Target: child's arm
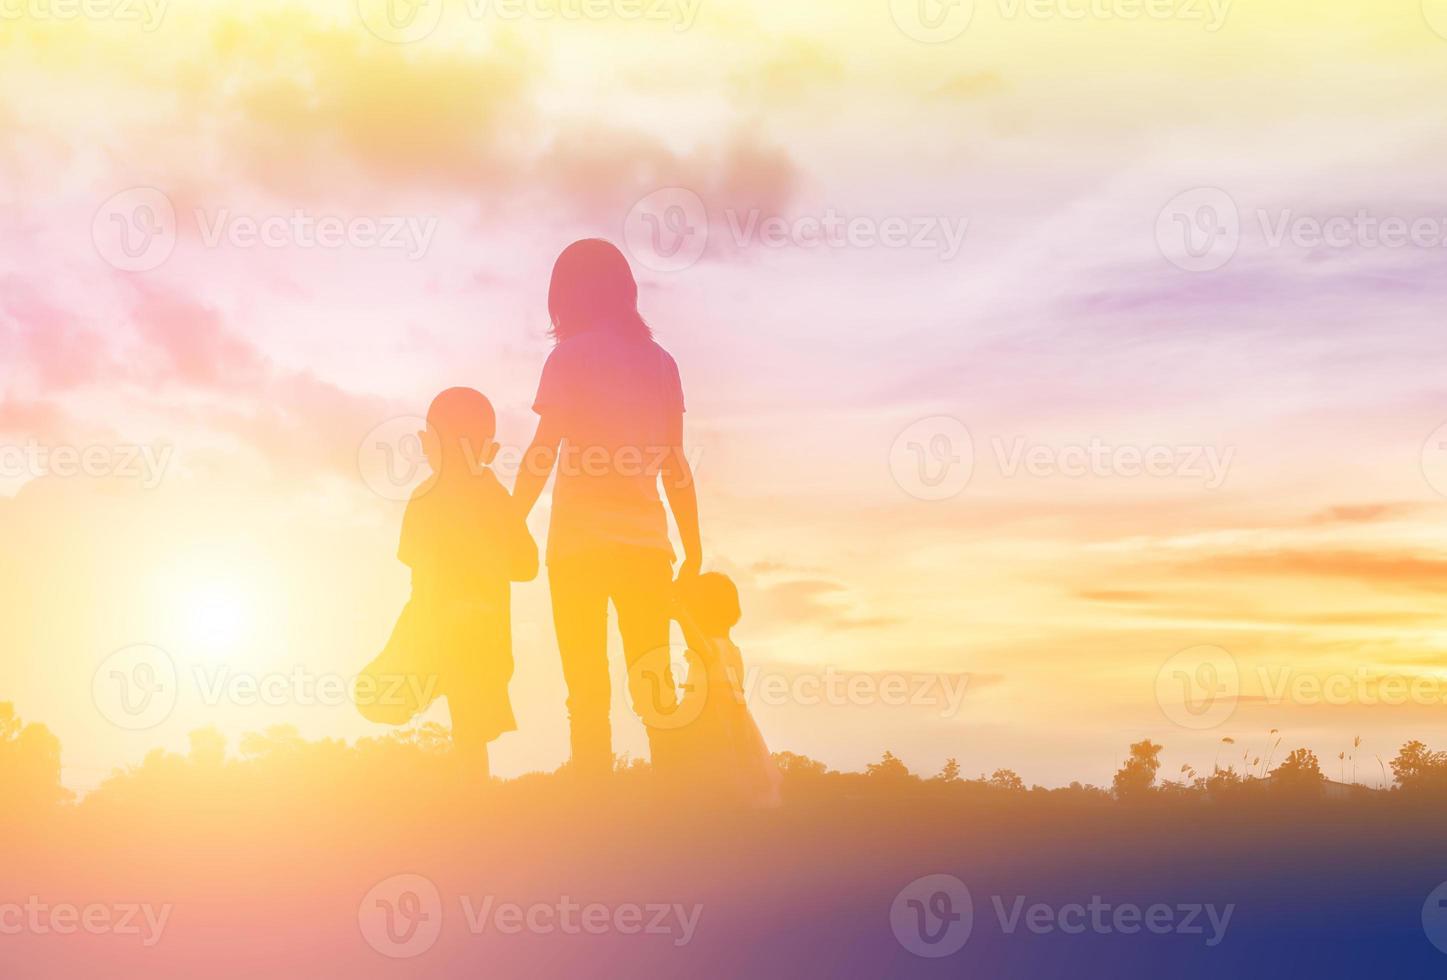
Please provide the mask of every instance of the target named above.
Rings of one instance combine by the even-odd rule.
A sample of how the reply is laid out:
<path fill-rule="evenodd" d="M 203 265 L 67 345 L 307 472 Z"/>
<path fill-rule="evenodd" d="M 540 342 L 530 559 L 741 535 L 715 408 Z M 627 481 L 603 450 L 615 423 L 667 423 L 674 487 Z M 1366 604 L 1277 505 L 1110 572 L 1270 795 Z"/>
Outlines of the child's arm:
<path fill-rule="evenodd" d="M 526 518 L 509 498 L 509 506 L 504 517 L 504 524 L 508 540 L 503 543 L 506 550 L 509 581 L 526 582 L 533 580 L 539 572 L 539 553 L 537 545 L 526 524 Z"/>
<path fill-rule="evenodd" d="M 404 511 L 397 553 L 397 558 L 411 570 L 411 602 L 418 604 L 419 608 L 429 605 L 437 591 L 437 571 L 434 559 L 435 554 L 434 515 L 428 511 L 418 495 L 414 495 L 409 501 Z"/>
<path fill-rule="evenodd" d="M 675 591 L 672 601 L 673 615 L 683 631 L 687 647 L 702 656 L 711 657 L 713 653 L 713 645 L 703 632 L 687 609 L 686 604 L 680 599 Z"/>

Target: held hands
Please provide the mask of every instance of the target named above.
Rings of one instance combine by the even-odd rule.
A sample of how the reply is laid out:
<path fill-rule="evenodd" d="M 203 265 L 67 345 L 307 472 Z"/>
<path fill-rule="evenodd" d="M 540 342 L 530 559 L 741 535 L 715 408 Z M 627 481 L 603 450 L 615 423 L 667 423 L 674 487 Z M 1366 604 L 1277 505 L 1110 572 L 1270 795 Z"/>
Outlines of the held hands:
<path fill-rule="evenodd" d="M 676 578 L 676 582 L 683 582 L 698 576 L 700 572 L 702 559 L 700 554 L 686 555 L 683 562 L 680 566 Z"/>

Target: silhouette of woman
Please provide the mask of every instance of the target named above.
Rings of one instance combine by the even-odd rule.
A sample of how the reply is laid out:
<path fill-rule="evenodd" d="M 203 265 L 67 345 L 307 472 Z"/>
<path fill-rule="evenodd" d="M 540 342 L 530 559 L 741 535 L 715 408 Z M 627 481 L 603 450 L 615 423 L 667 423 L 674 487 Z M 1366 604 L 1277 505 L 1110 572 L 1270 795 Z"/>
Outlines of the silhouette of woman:
<path fill-rule="evenodd" d="M 674 712 L 677 695 L 668 662 L 674 553 L 658 488 L 660 477 L 685 551 L 679 578 L 697 575 L 701 560 L 696 494 L 682 439 L 683 393 L 675 361 L 655 340 L 637 308 L 637 285 L 625 256 L 609 242 L 590 238 L 568 245 L 555 262 L 549 293 L 549 309 L 555 346 L 544 365 L 534 409 L 540 419 L 513 492 L 524 516 L 532 510 L 552 470 L 557 469 L 546 554 L 555 627 L 567 686 L 573 770 L 588 777 L 607 773 L 612 767 L 607 620 L 610 599 L 616 611 L 628 670 L 631 704 L 649 727 L 650 751 L 658 762 L 662 727 L 653 723 Z"/>

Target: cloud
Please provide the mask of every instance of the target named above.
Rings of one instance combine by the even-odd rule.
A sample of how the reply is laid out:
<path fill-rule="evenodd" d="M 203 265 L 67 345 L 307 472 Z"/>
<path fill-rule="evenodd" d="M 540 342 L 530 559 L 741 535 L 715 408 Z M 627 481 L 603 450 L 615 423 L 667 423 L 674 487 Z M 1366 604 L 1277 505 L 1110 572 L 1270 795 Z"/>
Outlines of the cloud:
<path fill-rule="evenodd" d="M 0 312 L 0 337 L 6 358 L 12 365 L 23 364 L 29 368 L 28 381 L 46 392 L 64 391 L 101 380 L 116 369 L 100 335 L 78 325 L 75 315 L 50 298 L 30 280 L 12 274 L 0 280 L 0 294 L 5 297 Z"/>
<path fill-rule="evenodd" d="M 979 71 L 956 74 L 940 85 L 933 93 L 936 97 L 953 101 L 971 101 L 998 94 L 1005 89 L 1004 79 L 997 73 L 992 71 Z"/>
<path fill-rule="evenodd" d="M 1422 510 L 1422 505 L 1408 502 L 1393 502 L 1334 506 L 1311 515 L 1307 520 L 1307 525 L 1359 524 L 1379 522 L 1409 515 Z"/>
<path fill-rule="evenodd" d="M 693 191 L 703 200 L 712 222 L 723 226 L 725 213 L 757 210 L 766 215 L 785 213 L 802 177 L 786 149 L 765 143 L 755 132 L 739 131 L 726 138 L 679 153 L 657 137 L 643 131 L 599 125 L 563 130 L 538 160 L 534 170 L 556 198 L 564 200 L 585 216 L 619 225 L 635 201 L 661 188 L 680 187 Z"/>
<path fill-rule="evenodd" d="M 209 122 L 219 144 L 238 159 L 249 178 L 278 190 L 324 186 L 354 172 L 372 180 L 493 193 L 519 171 L 511 150 L 532 106 L 531 85 L 536 74 L 524 49 L 502 42 L 484 52 L 429 48 L 420 53 L 370 39 L 358 32 L 327 28 L 300 13 L 249 17 L 226 16 L 211 25 L 205 66 L 185 66 L 192 85 L 181 97 L 194 120 Z"/>
<path fill-rule="evenodd" d="M 836 630 L 848 630 L 881 628 L 898 623 L 899 618 L 879 615 L 860 615 L 848 588 L 836 580 L 817 579 L 792 579 L 756 588 L 761 614 L 771 620 L 797 626 L 806 625 Z"/>
<path fill-rule="evenodd" d="M 1107 603 L 1147 603 L 1152 602 L 1162 597 L 1161 593 L 1143 591 L 1121 590 L 1087 590 L 1076 593 L 1079 597 L 1092 602 Z"/>
<path fill-rule="evenodd" d="M 1192 563 L 1185 568 L 1220 576 L 1243 577 L 1307 577 L 1348 579 L 1378 588 L 1401 589 L 1431 592 L 1447 592 L 1447 560 L 1421 557 L 1409 554 L 1386 552 L 1276 550 L 1262 553 L 1217 556 Z"/>

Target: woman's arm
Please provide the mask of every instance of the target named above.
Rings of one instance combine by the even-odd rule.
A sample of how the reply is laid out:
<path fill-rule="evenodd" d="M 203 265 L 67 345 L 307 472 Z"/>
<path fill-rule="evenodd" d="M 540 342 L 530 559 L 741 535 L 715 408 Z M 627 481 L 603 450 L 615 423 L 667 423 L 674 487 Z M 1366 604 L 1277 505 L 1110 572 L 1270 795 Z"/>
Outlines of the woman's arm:
<path fill-rule="evenodd" d="M 540 419 L 532 441 L 524 454 L 513 492 L 514 503 L 525 520 L 535 505 L 555 465 L 561 438 L 561 429 L 554 417 L 544 414 Z"/>
<path fill-rule="evenodd" d="M 664 488 L 684 549 L 684 560 L 679 570 L 679 578 L 696 575 L 701 568 L 702 558 L 696 491 L 692 469 L 683 447 L 683 419 L 680 411 L 674 414 L 668 424 L 669 451 L 663 463 L 662 472 Z"/>

